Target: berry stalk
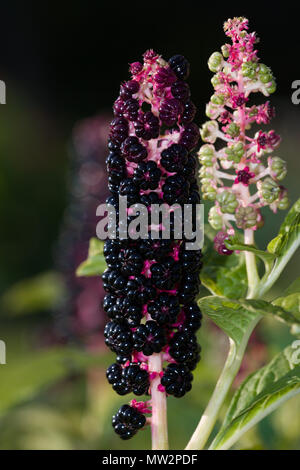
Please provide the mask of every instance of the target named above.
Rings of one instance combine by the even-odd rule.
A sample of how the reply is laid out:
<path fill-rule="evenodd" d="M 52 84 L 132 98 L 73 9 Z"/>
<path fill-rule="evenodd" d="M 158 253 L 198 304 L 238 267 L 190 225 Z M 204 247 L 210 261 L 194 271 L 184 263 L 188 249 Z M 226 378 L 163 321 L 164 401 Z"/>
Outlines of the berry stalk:
<path fill-rule="evenodd" d="M 152 450 L 157 450 L 161 449 L 163 450 L 168 449 L 168 439 L 167 416 L 167 408 L 166 391 L 159 391 L 160 377 L 163 371 L 163 361 L 162 354 L 154 353 L 149 359 L 148 363 L 149 367 L 149 372 L 155 374 L 155 376 L 151 382 L 150 388 L 152 411 L 151 423 L 152 445 Z"/>
<path fill-rule="evenodd" d="M 268 102 L 258 106 L 246 106 L 250 93 L 260 91 L 267 97 L 276 90 L 276 85 L 270 69 L 259 61 L 255 45 L 258 41 L 256 34 L 248 32 L 248 20 L 244 18 L 235 18 L 224 23 L 225 34 L 231 39 L 232 43 L 222 46 L 222 53 L 218 52 L 213 53 L 208 62 L 209 69 L 215 74 L 212 80 L 215 92 L 206 108 L 206 114 L 211 120 L 205 123 L 201 130 L 201 137 L 206 144 L 200 148 L 199 157 L 202 166 L 200 173 L 204 198 L 215 202 L 209 213 L 209 223 L 214 229 L 219 231 L 216 236 L 214 246 L 219 255 L 230 255 L 234 252 L 226 247 L 225 240 L 235 233 L 236 229 L 233 224 L 244 231 L 244 244 L 254 245 L 254 232 L 262 226 L 261 208 L 268 205 L 274 213 L 279 209 L 286 209 L 288 205 L 287 190 L 278 183 L 286 176 L 286 164 L 281 158 L 270 156 L 280 143 L 280 138 L 273 130 L 266 133 L 259 130 L 252 138 L 245 133 L 251 129 L 252 124 L 268 124 L 274 115 L 274 110 Z M 213 429 L 222 406 L 239 369 L 251 334 L 261 317 L 256 317 L 250 325 L 238 347 L 231 339 L 228 356 L 212 396 L 186 449 L 203 449 Z M 276 279 L 272 279 L 262 287 L 257 270 L 256 260 L 253 253 L 245 251 L 245 260 L 248 282 L 248 291 L 247 298 L 260 298 L 272 286 Z M 216 150 L 214 143 L 219 138 L 225 143 L 225 147 Z M 267 156 L 267 166 L 263 161 Z M 228 182 L 234 181 L 231 187 Z"/>
<path fill-rule="evenodd" d="M 153 449 L 164 449 L 168 448 L 166 405 L 167 394 L 182 398 L 192 387 L 193 371 L 200 359 L 200 350 L 195 333 L 201 324 L 201 313 L 195 300 L 200 288 L 199 273 L 202 262 L 201 250 L 189 250 L 189 241 L 194 242 L 185 232 L 185 217 L 178 218 L 175 212 L 179 207 L 181 214 L 186 203 L 191 209 L 190 230 L 195 233 L 197 203 L 200 199 L 196 176 L 197 161 L 192 152 L 199 140 L 199 129 L 193 122 L 196 109 L 190 98 L 190 89 L 185 81 L 189 74 L 189 64 L 184 57 L 176 55 L 167 62 L 152 50 L 148 50 L 144 55 L 143 63 L 137 62 L 130 64 L 131 79 L 121 85 L 120 94 L 113 107 L 115 117 L 111 124 L 108 147 L 110 151 L 107 161 L 109 189 L 113 195 L 106 202 L 115 209 L 117 220 L 116 237 L 105 241 L 104 254 L 108 268 L 102 275 L 104 289 L 108 292 L 104 300 L 104 309 L 111 321 L 107 324 L 104 333 L 106 345 L 117 354 L 116 362 L 107 369 L 107 379 L 118 394 L 150 395 L 150 400 L 138 402 L 133 399 L 129 405 L 123 405 L 113 418 L 113 427 L 123 440 L 134 436 L 138 430 L 150 423 L 152 428 Z M 121 197 L 127 197 L 127 208 L 122 218 Z M 152 414 L 152 418 L 145 419 L 145 413 Z"/>

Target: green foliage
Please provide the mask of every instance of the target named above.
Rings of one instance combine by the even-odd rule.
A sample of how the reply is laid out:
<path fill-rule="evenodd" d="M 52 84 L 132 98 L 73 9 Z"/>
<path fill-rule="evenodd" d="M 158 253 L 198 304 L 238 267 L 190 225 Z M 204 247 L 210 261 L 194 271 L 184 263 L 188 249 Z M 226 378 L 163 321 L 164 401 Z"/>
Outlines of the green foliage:
<path fill-rule="evenodd" d="M 255 319 L 260 317 L 260 313 L 254 308 L 248 308 L 239 301 L 217 296 L 202 297 L 198 302 L 201 310 L 205 314 L 219 327 L 235 342 L 237 346 L 243 341 L 244 337 L 247 332 L 249 327 Z"/>
<path fill-rule="evenodd" d="M 32 278 L 20 281 L 8 289 L 3 295 L 0 301 L 1 309 L 5 314 L 18 315 L 30 314 L 52 309 L 61 299 L 64 293 L 64 286 L 62 278 L 58 273 L 49 271 L 51 272 L 46 272 Z"/>
<path fill-rule="evenodd" d="M 232 298 L 240 298 L 246 295 L 247 289 L 247 278 L 245 264 L 243 258 L 235 254 L 228 256 L 220 256 L 213 248 L 213 239 L 215 233 L 208 224 L 205 228 L 205 234 L 206 236 L 204 250 L 204 264 L 200 274 L 200 278 L 202 283 L 212 294 Z"/>
<path fill-rule="evenodd" d="M 234 395 L 226 415 L 223 425 L 212 444 L 210 449 L 228 449 L 250 428 L 270 413 L 286 400 L 300 392 L 300 365 L 299 356 L 293 344 L 279 354 L 267 365 L 249 376 L 241 385 Z"/>
<path fill-rule="evenodd" d="M 76 271 L 76 275 L 80 277 L 80 276 L 87 277 L 94 276 L 98 276 L 102 274 L 106 268 L 106 264 L 105 259 L 103 255 L 103 250 L 104 242 L 96 238 L 91 238 L 89 247 L 88 256 L 86 260 L 80 264 Z"/>
<path fill-rule="evenodd" d="M 43 350 L 19 357 L 6 365 L 1 367 L 0 409 L 0 415 L 12 407 L 32 398 L 46 388 L 60 380 L 72 374 L 81 372 L 92 366 L 104 365 L 108 358 L 104 355 L 93 355 L 81 350 L 66 347 Z"/>

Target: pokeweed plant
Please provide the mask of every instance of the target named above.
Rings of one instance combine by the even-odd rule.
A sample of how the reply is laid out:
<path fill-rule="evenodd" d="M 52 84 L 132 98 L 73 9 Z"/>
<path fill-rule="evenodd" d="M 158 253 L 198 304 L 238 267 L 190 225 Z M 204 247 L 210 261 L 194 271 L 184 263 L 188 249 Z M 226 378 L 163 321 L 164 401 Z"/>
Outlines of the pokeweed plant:
<path fill-rule="evenodd" d="M 213 53 L 207 64 L 213 73 L 212 84 L 215 90 L 206 108 L 209 119 L 199 131 L 204 142 L 198 153 L 201 166 L 199 174 L 203 198 L 214 203 L 209 212 L 203 267 L 200 276 L 202 283 L 213 295 L 198 298 L 198 307 L 229 336 L 229 353 L 212 396 L 186 449 L 229 449 L 249 429 L 286 400 L 300 391 L 300 364 L 299 341 L 294 341 L 262 368 L 248 376 L 234 394 L 220 429 L 211 443 L 210 437 L 231 386 L 240 368 L 250 335 L 264 315 L 271 315 L 291 325 L 291 333 L 300 334 L 300 277 L 279 297 L 267 302 L 264 297 L 277 280 L 300 244 L 300 198 L 290 209 L 276 236 L 263 251 L 255 245 L 254 234 L 263 224 L 261 208 L 267 205 L 274 213 L 289 206 L 287 191 L 281 184 L 286 174 L 286 163 L 274 153 L 281 140 L 274 131 L 251 130 L 252 126 L 267 125 L 275 114 L 270 102 L 258 105 L 250 103 L 250 93 L 261 92 L 267 97 L 277 89 L 271 69 L 259 61 L 256 48 L 258 40 L 255 33 L 248 33 L 248 21 L 244 18 L 234 18 L 225 23 L 224 30 L 231 43 L 223 45 L 220 52 Z M 105 329 L 106 342 L 118 355 L 116 363 L 108 369 L 108 379 L 118 393 L 150 394 L 150 399 L 142 403 L 134 400 L 122 407 L 113 418 L 113 427 L 124 438 L 129 438 L 148 423 L 152 426 L 152 449 L 168 448 L 166 410 L 166 395 L 171 394 L 180 397 L 191 388 L 191 373 L 200 358 L 195 332 L 200 326 L 201 314 L 194 300 L 199 291 L 198 275 L 201 265 L 202 252 L 186 251 L 185 241 L 169 240 L 166 244 L 149 237 L 128 248 L 120 239 L 105 242 L 104 253 L 109 269 L 103 274 L 104 283 L 110 292 L 105 300 L 108 316 L 113 319 Z M 199 203 L 198 187 L 194 177 L 195 163 L 190 151 L 197 145 L 197 128 L 192 122 L 195 112 L 188 87 L 184 81 L 188 74 L 188 62 L 181 56 L 175 56 L 167 63 L 151 50 L 144 55 L 144 63 L 131 64 L 132 80 L 122 85 L 120 96 L 114 106 L 115 118 L 112 124 L 108 162 L 109 182 L 113 195 L 109 202 L 117 206 L 116 195 L 127 194 L 133 204 L 143 199 L 148 207 L 153 202 Z M 92 267 L 90 274 L 102 273 L 103 247 L 100 242 L 97 250 L 93 250 L 85 264 Z M 258 261 L 264 264 L 264 273 L 259 276 Z M 145 102 L 152 107 L 144 110 Z M 153 414 L 146 420 L 145 413 Z M 79 266 L 78 275 L 84 274 Z"/>

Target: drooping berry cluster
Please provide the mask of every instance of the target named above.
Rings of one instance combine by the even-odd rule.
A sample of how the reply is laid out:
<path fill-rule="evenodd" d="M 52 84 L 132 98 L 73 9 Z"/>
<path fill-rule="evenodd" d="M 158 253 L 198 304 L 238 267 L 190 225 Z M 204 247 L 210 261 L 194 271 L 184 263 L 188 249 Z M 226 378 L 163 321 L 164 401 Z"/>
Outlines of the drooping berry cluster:
<path fill-rule="evenodd" d="M 240 229 L 254 231 L 264 223 L 259 209 L 267 205 L 275 212 L 279 209 L 286 209 L 289 203 L 286 190 L 280 183 L 287 173 L 285 160 L 271 154 L 279 146 L 280 138 L 273 130 L 266 132 L 259 130 L 251 137 L 246 134 L 253 124 L 268 124 L 274 115 L 274 110 L 268 101 L 260 105 L 249 105 L 249 97 L 252 92 L 262 92 L 266 97 L 275 91 L 276 85 L 270 68 L 259 62 L 255 46 L 258 41 L 256 34 L 248 32 L 248 20 L 244 18 L 235 18 L 226 22 L 224 26 L 225 33 L 233 43 L 222 46 L 222 53 L 214 52 L 209 59 L 208 68 L 215 73 L 211 81 L 215 91 L 206 107 L 206 114 L 211 120 L 205 123 L 201 130 L 201 137 L 206 144 L 201 147 L 198 154 L 202 166 L 200 172 L 203 197 L 216 203 L 209 212 L 209 221 L 213 228 L 223 232 L 215 241 L 216 250 L 221 254 L 232 254 L 223 243 L 227 236 L 234 233 L 232 222 Z M 213 146 L 218 138 L 224 141 L 226 145 L 218 150 Z M 227 185 L 231 181 L 232 185 Z"/>
<path fill-rule="evenodd" d="M 193 121 L 197 109 L 190 98 L 190 89 L 185 80 L 189 74 L 189 65 L 186 59 L 178 54 L 167 63 L 151 49 L 144 54 L 144 63 L 136 62 L 129 67 L 133 78 L 121 85 L 120 94 L 113 107 L 115 117 L 111 123 L 107 164 L 109 187 L 112 194 L 106 202 L 115 207 L 118 217 L 120 212 L 119 196 L 127 196 L 127 205 L 142 204 L 147 207 L 148 221 L 145 238 L 132 239 L 128 226 L 136 217 L 131 208 L 127 209 L 127 222 L 124 228 L 124 220 L 118 220 L 117 237 L 105 241 L 104 254 L 108 267 L 102 276 L 104 288 L 107 292 L 104 302 L 104 308 L 110 320 L 104 331 L 106 344 L 117 356 L 116 362 L 107 369 L 107 377 L 114 390 L 122 395 L 132 392 L 137 395 L 151 394 L 151 382 L 160 376 L 159 392 L 181 397 L 191 389 L 192 372 L 200 358 L 200 349 L 195 334 L 201 323 L 201 313 L 195 301 L 199 288 L 199 271 L 201 267 L 201 250 L 188 250 L 186 237 L 177 237 L 171 204 L 192 204 L 193 210 L 200 199 L 196 176 L 196 159 L 191 152 L 197 145 L 199 138 L 199 129 Z M 125 404 L 113 418 L 114 430 L 124 439 L 131 437 L 146 421 L 140 417 L 141 408 L 139 403 L 139 414 L 135 415 L 136 403 L 131 402 L 131 407 Z M 161 220 L 155 228 L 150 220 L 152 204 L 165 204 L 170 214 L 170 236 L 166 238 L 163 234 L 166 228 Z M 159 352 L 162 356 L 162 361 L 169 364 L 159 373 L 152 370 L 148 363 L 150 356 Z M 125 227 L 129 238 L 121 236 Z M 196 215 L 194 210 L 192 223 L 194 226 Z"/>

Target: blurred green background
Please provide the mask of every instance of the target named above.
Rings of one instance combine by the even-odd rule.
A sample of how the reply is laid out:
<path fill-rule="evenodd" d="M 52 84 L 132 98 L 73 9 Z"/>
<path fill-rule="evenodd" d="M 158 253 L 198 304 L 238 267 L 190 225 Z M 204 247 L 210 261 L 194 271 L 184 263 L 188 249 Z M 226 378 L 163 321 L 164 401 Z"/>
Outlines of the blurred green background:
<path fill-rule="evenodd" d="M 95 227 L 93 207 L 105 198 L 104 181 L 105 140 L 112 102 L 118 94 L 119 81 L 127 79 L 127 63 L 138 59 L 145 49 L 153 47 L 167 58 L 176 53 L 185 54 L 192 64 L 191 86 L 193 97 L 199 108 L 197 123 L 205 121 L 204 108 L 211 94 L 210 73 L 206 66 L 208 56 L 223 44 L 222 22 L 229 16 L 244 14 L 251 18 L 251 25 L 261 37 L 260 56 L 273 70 L 278 82 L 278 91 L 272 99 L 278 113 L 272 126 L 283 138 L 278 154 L 287 161 L 289 172 L 284 184 L 288 187 L 292 203 L 299 197 L 300 106 L 291 104 L 291 82 L 300 78 L 299 64 L 295 62 L 297 32 L 287 11 L 279 15 L 268 12 L 268 24 L 264 19 L 264 3 L 258 13 L 254 6 L 243 11 L 239 8 L 198 10 L 190 4 L 186 7 L 146 6 L 141 8 L 134 2 L 117 11 L 100 2 L 74 2 L 70 5 L 53 2 L 48 12 L 37 2 L 12 2 L 4 5 L 4 22 L 0 37 L 8 45 L 0 59 L 0 77 L 7 85 L 7 105 L 0 105 L 0 338 L 6 342 L 8 364 L 0 366 L 0 449 L 141 449 L 150 447 L 150 433 L 147 429 L 128 442 L 122 442 L 113 432 L 110 422 L 112 414 L 125 400 L 112 392 L 105 378 L 105 369 L 114 359 L 103 345 L 102 330 L 105 319 L 100 306 L 102 290 L 99 279 L 76 280 L 72 273 L 87 253 L 87 242 Z M 208 400 L 222 366 L 227 345 L 226 337 L 206 320 L 198 336 L 203 351 L 202 360 L 197 369 L 192 392 L 180 400 L 168 398 L 168 413 L 171 449 L 179 449 L 185 446 Z M 243 437 L 237 447 L 248 449 L 300 449 L 300 399 L 296 397 L 288 402 Z M 265 319 L 251 342 L 238 380 L 265 363 L 292 340 L 288 328 L 274 320 Z M 284 214 L 275 215 L 265 211 L 266 223 L 256 239 L 262 249 L 276 233 Z M 299 274 L 300 253 L 298 253 L 275 286 L 271 296 L 278 294 Z M 91 185 L 90 180 L 96 163 L 100 178 Z M 158 13 L 165 21 L 158 21 Z"/>

